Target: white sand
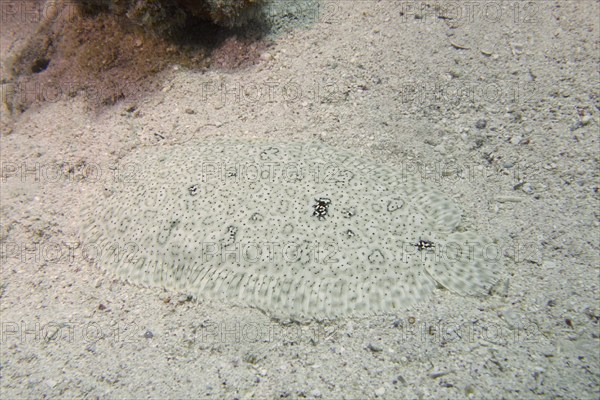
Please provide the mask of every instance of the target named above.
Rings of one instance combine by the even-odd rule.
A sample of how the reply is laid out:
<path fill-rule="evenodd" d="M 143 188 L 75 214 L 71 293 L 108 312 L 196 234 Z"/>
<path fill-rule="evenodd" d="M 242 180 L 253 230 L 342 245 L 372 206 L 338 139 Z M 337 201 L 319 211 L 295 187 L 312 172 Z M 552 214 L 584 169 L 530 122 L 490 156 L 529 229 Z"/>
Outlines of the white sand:
<path fill-rule="evenodd" d="M 418 20 L 403 1 L 328 2 L 312 24 L 280 35 L 263 63 L 244 71 L 196 73 L 175 67 L 166 74 L 163 90 L 143 99 L 120 104 L 97 115 L 89 112 L 82 98 L 65 98 L 11 117 L 3 107 L 1 218 L 1 398 L 375 398 L 597 398 L 599 394 L 598 188 L 599 64 L 599 2 L 582 0 L 553 2 L 472 2 L 459 8 L 463 17 L 448 20 L 436 18 L 432 9 Z M 77 248 L 77 210 L 83 192 L 103 181 L 81 176 L 81 165 L 97 167 L 103 180 L 115 176 L 111 167 L 134 147 L 182 142 L 207 136 L 319 140 L 414 171 L 421 162 L 431 183 L 455 199 L 465 211 L 464 227 L 498 238 L 504 245 L 506 271 L 494 294 L 482 301 L 437 290 L 432 300 L 403 315 L 287 326 L 271 321 L 257 310 L 213 302 L 192 303 L 179 293 L 135 287 L 114 279 L 84 260 Z M 1 56 L 6 58 L 9 33 L 3 32 Z M 135 113 L 125 111 L 132 102 L 138 106 Z M 468 91 L 463 97 L 456 96 L 457 88 Z M 56 179 L 57 165 L 66 173 Z M 475 127 L 479 120 L 487 121 L 483 129 Z"/>

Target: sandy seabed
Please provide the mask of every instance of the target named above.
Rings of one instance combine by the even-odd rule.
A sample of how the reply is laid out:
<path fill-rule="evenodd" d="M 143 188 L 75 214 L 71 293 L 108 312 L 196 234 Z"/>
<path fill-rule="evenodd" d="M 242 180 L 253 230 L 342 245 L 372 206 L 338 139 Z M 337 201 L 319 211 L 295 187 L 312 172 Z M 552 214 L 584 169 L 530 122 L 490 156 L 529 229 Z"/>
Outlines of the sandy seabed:
<path fill-rule="evenodd" d="M 596 399 L 600 395 L 598 241 L 599 28 L 599 1 L 578 1 L 450 2 L 328 1 L 301 15 L 307 22 L 279 32 L 256 65 L 234 71 L 192 71 L 175 65 L 163 74 L 160 90 L 92 112 L 83 96 L 64 97 L 15 113 L 2 105 L 1 274 L 1 398 L 347 398 L 467 398 L 484 399 L 563 398 Z M 303 324 L 281 324 L 257 310 L 211 301 L 192 302 L 182 293 L 136 287 L 114 279 L 86 260 L 78 250 L 79 208 L 85 192 L 115 176 L 119 160 L 136 148 L 200 140 L 204 137 L 320 141 L 417 173 L 455 200 L 464 211 L 463 225 L 498 239 L 502 245 L 505 268 L 501 281 L 487 299 L 462 298 L 440 288 L 431 299 L 405 312 L 383 317 L 347 318 Z M 1 57 L 6 60 L 18 40 L 34 31 L 34 24 L 3 27 Z"/>

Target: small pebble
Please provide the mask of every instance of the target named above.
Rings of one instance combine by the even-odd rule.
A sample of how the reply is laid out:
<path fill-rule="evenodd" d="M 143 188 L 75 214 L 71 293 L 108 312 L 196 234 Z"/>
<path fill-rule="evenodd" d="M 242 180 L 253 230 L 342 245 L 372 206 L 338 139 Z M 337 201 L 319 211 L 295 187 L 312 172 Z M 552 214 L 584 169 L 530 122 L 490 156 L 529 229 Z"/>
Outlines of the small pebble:
<path fill-rule="evenodd" d="M 482 129 L 486 128 L 487 124 L 487 121 L 485 119 L 481 119 L 476 122 L 475 127 L 478 129 Z"/>
<path fill-rule="evenodd" d="M 523 138 L 522 136 L 515 136 L 510 139 L 510 143 L 516 145 L 520 144 L 522 142 Z"/>
<path fill-rule="evenodd" d="M 375 395 L 378 397 L 382 397 L 385 393 L 386 392 L 384 387 L 381 387 L 375 390 Z"/>
<path fill-rule="evenodd" d="M 375 352 L 381 352 L 383 350 L 380 346 L 369 343 L 367 347 L 370 351 Z"/>
<path fill-rule="evenodd" d="M 144 337 L 148 339 L 153 338 L 154 335 L 153 334 L 150 330 L 148 330 L 144 333 Z"/>
<path fill-rule="evenodd" d="M 570 327 L 573 327 L 573 323 L 571 319 L 567 318 L 565 320 L 566 325 Z"/>
<path fill-rule="evenodd" d="M 260 58 L 264 61 L 270 61 L 274 58 L 273 57 L 270 53 L 266 52 L 260 55 Z"/>
<path fill-rule="evenodd" d="M 190 108 L 186 108 L 185 110 L 185 114 L 186 113 L 191 115 L 196 113 L 195 112 L 194 110 Z"/>
<path fill-rule="evenodd" d="M 322 395 L 320 391 L 316 389 L 312 391 L 310 392 L 312 393 L 310 393 L 312 397 L 317 398 L 323 397 L 322 396 Z"/>
<path fill-rule="evenodd" d="M 526 183 L 521 187 L 522 191 L 528 194 L 533 194 L 534 192 L 533 186 L 531 184 L 527 183 Z"/>

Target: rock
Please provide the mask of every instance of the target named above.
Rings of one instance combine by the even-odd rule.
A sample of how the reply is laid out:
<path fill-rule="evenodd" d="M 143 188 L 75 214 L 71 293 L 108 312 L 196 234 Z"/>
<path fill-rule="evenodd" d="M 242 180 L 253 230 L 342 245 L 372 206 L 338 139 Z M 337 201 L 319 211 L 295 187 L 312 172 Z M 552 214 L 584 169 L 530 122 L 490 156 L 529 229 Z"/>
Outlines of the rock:
<path fill-rule="evenodd" d="M 265 52 L 260 55 L 261 60 L 266 61 L 270 61 L 274 58 L 273 57 L 270 53 L 266 52 Z"/>
<path fill-rule="evenodd" d="M 487 121 L 485 119 L 481 119 L 476 122 L 475 127 L 478 129 L 482 129 L 486 128 L 487 124 Z"/>
<path fill-rule="evenodd" d="M 381 397 L 386 394 L 385 393 L 386 391 L 384 387 L 381 387 L 375 390 L 375 396 L 377 397 Z"/>
<path fill-rule="evenodd" d="M 367 349 L 368 349 L 373 352 L 381 352 L 383 350 L 380 346 L 373 344 L 369 343 L 367 347 Z"/>
<path fill-rule="evenodd" d="M 534 193 L 534 190 L 532 185 L 528 183 L 526 183 L 522 186 L 521 190 L 526 193 L 531 195 L 532 194 Z"/>

